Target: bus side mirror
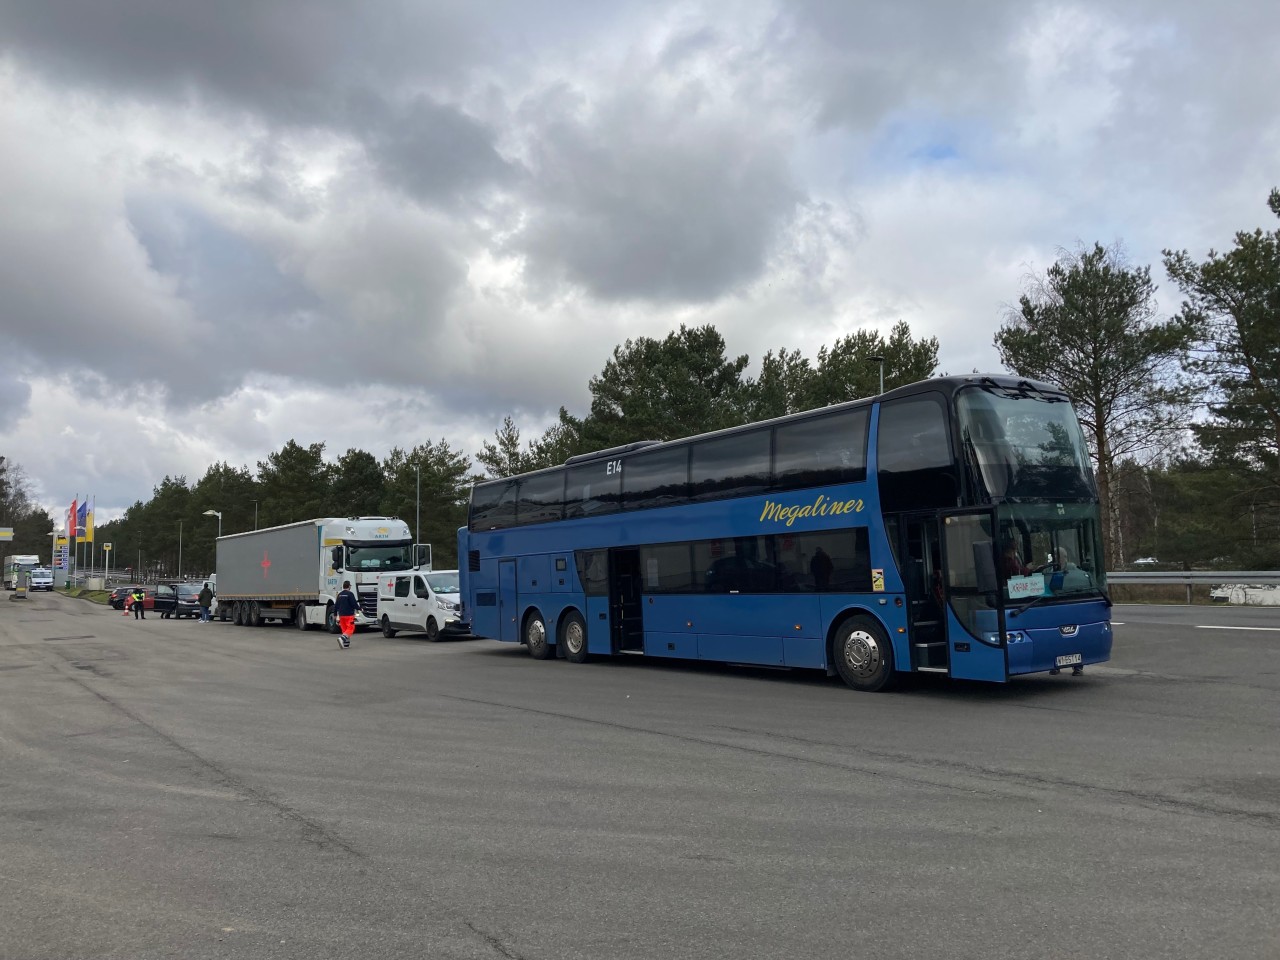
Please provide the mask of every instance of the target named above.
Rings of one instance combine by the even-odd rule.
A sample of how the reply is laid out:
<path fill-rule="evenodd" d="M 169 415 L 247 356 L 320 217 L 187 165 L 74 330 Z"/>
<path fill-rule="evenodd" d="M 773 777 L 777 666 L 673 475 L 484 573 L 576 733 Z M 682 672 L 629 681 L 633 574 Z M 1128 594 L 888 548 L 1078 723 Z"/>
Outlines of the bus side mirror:
<path fill-rule="evenodd" d="M 339 570 L 343 569 L 342 564 L 342 546 L 336 546 L 332 549 L 331 556 L 331 564 L 335 570 Z"/>

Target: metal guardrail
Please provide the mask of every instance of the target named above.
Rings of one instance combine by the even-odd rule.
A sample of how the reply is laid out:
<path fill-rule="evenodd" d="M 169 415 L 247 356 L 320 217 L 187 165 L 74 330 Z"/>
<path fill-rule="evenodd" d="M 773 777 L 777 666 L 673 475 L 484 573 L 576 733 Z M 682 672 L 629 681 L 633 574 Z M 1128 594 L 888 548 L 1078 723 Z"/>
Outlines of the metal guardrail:
<path fill-rule="evenodd" d="M 1133 584 L 1181 584 L 1194 585 L 1245 584 L 1280 584 L 1280 571 L 1188 571 L 1126 572 L 1108 572 L 1106 576 L 1109 583 Z"/>
<path fill-rule="evenodd" d="M 1219 586 L 1234 585 L 1258 586 L 1280 584 L 1280 571 L 1176 571 L 1108 572 L 1107 577 L 1108 584 L 1135 585 L 1186 585 L 1186 601 L 1189 605 L 1193 600 L 1193 587 L 1197 585 Z"/>

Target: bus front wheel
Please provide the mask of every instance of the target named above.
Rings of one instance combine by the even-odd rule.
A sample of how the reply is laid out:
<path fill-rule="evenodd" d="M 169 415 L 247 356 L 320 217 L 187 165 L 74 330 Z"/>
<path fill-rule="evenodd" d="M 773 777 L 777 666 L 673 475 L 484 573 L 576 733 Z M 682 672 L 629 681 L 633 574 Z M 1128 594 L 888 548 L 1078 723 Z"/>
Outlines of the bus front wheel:
<path fill-rule="evenodd" d="M 554 653 L 552 645 L 548 641 L 546 625 L 542 615 L 535 611 L 529 615 L 525 623 L 524 638 L 531 657 L 538 660 L 546 660 Z"/>
<path fill-rule="evenodd" d="M 565 618 L 561 629 L 565 656 L 568 661 L 575 663 L 584 663 L 587 659 L 588 655 L 585 623 L 580 615 L 575 612 L 570 612 Z"/>
<path fill-rule="evenodd" d="M 834 639 L 833 650 L 836 671 L 847 685 L 856 690 L 872 692 L 887 689 L 891 684 L 894 674 L 893 653 L 888 637 L 878 622 L 866 617 L 852 617 L 841 625 Z"/>

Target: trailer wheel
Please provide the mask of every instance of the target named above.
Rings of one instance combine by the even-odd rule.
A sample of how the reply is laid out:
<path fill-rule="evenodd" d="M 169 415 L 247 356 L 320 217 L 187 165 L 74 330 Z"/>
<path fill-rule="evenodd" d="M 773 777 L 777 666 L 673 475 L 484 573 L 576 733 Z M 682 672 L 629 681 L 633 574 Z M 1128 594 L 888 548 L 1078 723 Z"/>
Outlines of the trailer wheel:
<path fill-rule="evenodd" d="M 339 628 L 336 617 L 334 604 L 330 601 L 326 607 L 326 614 L 325 621 L 327 630 L 331 634 L 338 634 Z"/>
<path fill-rule="evenodd" d="M 242 600 L 237 600 L 232 603 L 232 621 L 235 626 L 244 626 L 244 604 Z"/>
<path fill-rule="evenodd" d="M 533 610 L 525 621 L 524 639 L 532 658 L 539 660 L 546 660 L 554 654 L 554 647 L 548 642 L 546 624 L 540 612 Z"/>
<path fill-rule="evenodd" d="M 299 629 L 305 631 L 310 629 L 310 625 L 307 620 L 307 605 L 304 603 L 299 603 L 295 610 L 294 623 Z"/>

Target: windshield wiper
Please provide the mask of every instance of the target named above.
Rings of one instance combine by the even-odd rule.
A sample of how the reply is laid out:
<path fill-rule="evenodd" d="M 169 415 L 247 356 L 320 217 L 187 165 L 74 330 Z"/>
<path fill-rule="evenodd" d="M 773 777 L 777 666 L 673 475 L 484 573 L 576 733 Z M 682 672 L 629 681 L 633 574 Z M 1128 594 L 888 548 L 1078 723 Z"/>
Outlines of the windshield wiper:
<path fill-rule="evenodd" d="M 1017 617 L 1026 610 L 1046 599 L 1051 599 L 1050 595 L 1042 594 L 1033 598 L 1025 603 L 1009 614 L 1009 618 Z"/>

